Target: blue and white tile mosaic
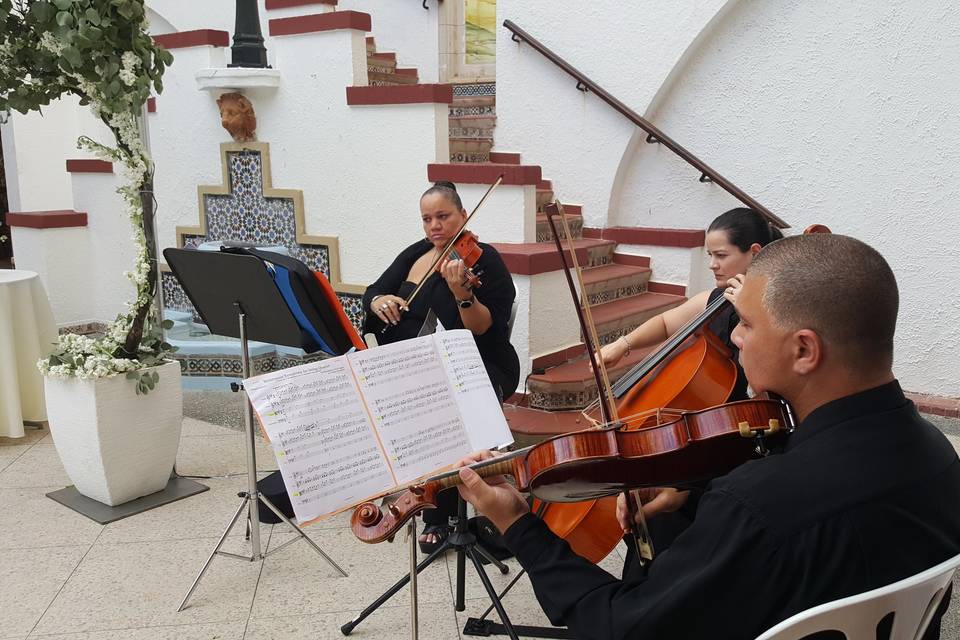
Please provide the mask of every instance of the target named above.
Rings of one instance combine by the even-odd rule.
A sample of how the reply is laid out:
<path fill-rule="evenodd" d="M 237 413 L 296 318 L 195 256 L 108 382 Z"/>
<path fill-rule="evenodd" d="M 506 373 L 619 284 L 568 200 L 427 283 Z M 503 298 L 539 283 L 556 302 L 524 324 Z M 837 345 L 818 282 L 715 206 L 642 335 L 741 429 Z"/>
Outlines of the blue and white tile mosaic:
<path fill-rule="evenodd" d="M 292 257 L 299 259 L 311 269 L 330 277 L 330 249 L 327 245 L 297 243 L 295 200 L 291 198 L 268 197 L 263 194 L 263 166 L 261 153 L 255 150 L 227 151 L 227 165 L 230 193 L 225 195 L 203 194 L 202 206 L 206 235 L 184 234 L 182 238 L 184 247 L 195 246 L 207 241 L 232 241 L 247 242 L 260 246 L 285 246 Z M 212 356 L 179 352 L 176 358 L 182 362 L 184 376 L 241 376 L 239 356 Z M 160 276 L 165 308 L 191 313 L 195 321 L 201 320 L 173 273 L 165 272 Z M 273 353 L 252 358 L 252 367 L 255 373 L 261 373 L 318 359 L 317 355 L 298 357 Z M 349 319 L 359 331 L 363 321 L 362 296 L 340 293 L 339 298 Z"/>

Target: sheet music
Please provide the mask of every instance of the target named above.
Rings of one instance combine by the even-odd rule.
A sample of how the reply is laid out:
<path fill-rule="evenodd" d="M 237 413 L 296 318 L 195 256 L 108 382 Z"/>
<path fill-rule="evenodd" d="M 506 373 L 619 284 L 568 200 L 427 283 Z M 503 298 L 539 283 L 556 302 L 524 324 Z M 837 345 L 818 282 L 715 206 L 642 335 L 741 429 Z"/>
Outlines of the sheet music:
<path fill-rule="evenodd" d="M 247 379 L 245 387 L 274 449 L 298 521 L 303 522 L 331 514 L 402 485 L 432 474 L 475 450 L 503 446 L 513 440 L 470 331 L 454 330 L 386 345 Z"/>
<path fill-rule="evenodd" d="M 280 467 L 297 519 L 303 521 L 335 509 L 339 505 L 359 501 L 390 488 L 396 483 L 382 455 L 376 434 L 371 426 L 345 356 L 291 368 L 247 380 L 245 387 L 269 437 Z"/>

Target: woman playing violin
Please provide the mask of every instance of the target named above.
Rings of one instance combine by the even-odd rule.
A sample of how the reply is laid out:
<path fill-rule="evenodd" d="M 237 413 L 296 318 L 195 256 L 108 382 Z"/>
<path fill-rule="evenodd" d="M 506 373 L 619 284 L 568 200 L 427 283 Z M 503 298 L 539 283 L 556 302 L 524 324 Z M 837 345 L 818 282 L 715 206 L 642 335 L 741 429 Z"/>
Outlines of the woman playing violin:
<path fill-rule="evenodd" d="M 508 325 L 516 293 L 511 276 L 498 252 L 488 244 L 478 243 L 482 252 L 471 270 L 481 278 L 482 286 L 470 288 L 467 282 L 466 266 L 462 260 L 452 259 L 442 263 L 439 272 L 428 273 L 436 259 L 468 217 L 455 186 L 449 182 L 437 182 L 420 197 L 420 209 L 424 238 L 404 249 L 382 275 L 368 287 L 363 297 L 364 307 L 367 311 L 364 332 L 376 333 L 381 343 L 390 343 L 418 336 L 431 310 L 444 329 L 467 328 L 473 333 L 480 354 L 494 389 L 501 401 L 512 395 L 518 386 L 520 369 L 518 355 L 509 340 Z M 455 492 L 447 492 L 440 508 L 426 512 L 424 519 L 430 526 L 421 539 L 425 552 L 430 552 L 446 533 L 444 528 L 456 502 Z M 407 307 L 405 301 L 425 277 L 422 289 Z"/>

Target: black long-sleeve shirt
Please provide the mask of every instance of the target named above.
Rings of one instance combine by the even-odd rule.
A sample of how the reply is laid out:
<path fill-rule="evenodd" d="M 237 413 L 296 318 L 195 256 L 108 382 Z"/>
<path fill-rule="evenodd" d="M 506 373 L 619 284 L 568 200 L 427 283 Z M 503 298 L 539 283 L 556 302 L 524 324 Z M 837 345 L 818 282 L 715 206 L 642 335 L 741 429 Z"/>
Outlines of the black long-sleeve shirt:
<path fill-rule="evenodd" d="M 390 343 L 417 336 L 431 309 L 445 329 L 464 328 L 459 309 L 446 281 L 436 272 L 429 275 L 421 290 L 397 325 L 388 328 L 382 335 L 378 333 L 384 326 L 378 317 L 369 310 L 371 301 L 375 296 L 391 294 L 406 298 L 417 285 L 406 280 L 411 268 L 418 258 L 434 248 L 433 244 L 423 239 L 404 249 L 382 275 L 366 289 L 362 300 L 366 316 L 363 333 L 376 332 L 382 343 Z M 501 392 L 503 401 L 514 393 L 518 385 L 520 369 L 518 355 L 509 340 L 508 325 L 516 292 L 510 273 L 496 249 L 486 243 L 478 243 L 483 252 L 473 270 L 480 273 L 482 285 L 474 291 L 476 298 L 488 308 L 493 324 L 484 334 L 474 336 L 478 349 L 492 383 Z"/>
<path fill-rule="evenodd" d="M 754 638 L 777 623 L 809 607 L 886 585 L 917 573 L 960 553 L 960 459 L 946 438 L 919 414 L 894 382 L 826 404 L 810 414 L 789 438 L 783 453 L 747 463 L 711 483 L 699 503 L 694 522 L 653 564 L 645 579 L 625 583 L 571 552 L 568 545 L 532 515 L 525 515 L 506 531 L 505 539 L 531 577 L 537 598 L 552 622 L 569 626 L 579 639 Z M 926 637 L 939 637 L 939 618 Z"/>

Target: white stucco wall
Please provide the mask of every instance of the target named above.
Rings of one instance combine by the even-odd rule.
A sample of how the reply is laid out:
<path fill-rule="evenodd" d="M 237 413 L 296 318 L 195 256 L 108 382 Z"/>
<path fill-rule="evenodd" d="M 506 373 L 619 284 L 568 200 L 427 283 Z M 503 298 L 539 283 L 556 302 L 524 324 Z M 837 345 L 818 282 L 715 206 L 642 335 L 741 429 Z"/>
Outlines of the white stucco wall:
<path fill-rule="evenodd" d="M 737 3 L 697 48 L 655 105 L 650 118 L 799 230 L 815 221 L 872 244 L 887 258 L 897 276 L 901 295 L 895 370 L 905 389 L 960 397 L 960 377 L 955 368 L 960 340 L 960 302 L 955 284 L 960 278 L 956 247 L 960 226 L 953 205 L 960 197 L 960 85 L 950 81 L 960 61 L 960 6 L 933 0 L 920 5 L 905 1 L 878 3 L 785 2 Z M 666 153 L 643 143 L 632 158 L 623 185 L 618 223 L 699 226 L 733 202 L 715 187 L 700 186 L 678 162 L 652 162 Z M 644 217 L 628 215 L 630 209 L 648 212 Z"/>
<path fill-rule="evenodd" d="M 586 226 L 604 226 L 617 169 L 635 127 L 594 96 L 574 90 L 575 80 L 528 46 L 511 41 L 509 31 L 500 26 L 497 41 L 497 111 L 496 150 L 522 152 L 524 163 L 542 165 L 544 177 L 553 180 L 555 192 L 561 200 L 582 203 Z M 509 18 L 614 95 L 642 114 L 692 40 L 726 3 L 722 0 L 710 0 L 666 3 L 646 0 L 626 4 L 612 0 L 572 4 L 525 0 L 497 0 L 498 24 Z"/>
<path fill-rule="evenodd" d="M 9 203 L 11 211 L 35 211 L 73 208 L 70 176 L 65 169 L 65 158 L 78 157 L 76 150 L 78 102 L 76 98 L 69 97 L 61 100 L 55 100 L 39 111 L 24 115 L 17 112 L 12 112 L 7 123 L 0 126 L 3 132 L 5 175 L 9 193 L 13 195 Z"/>

